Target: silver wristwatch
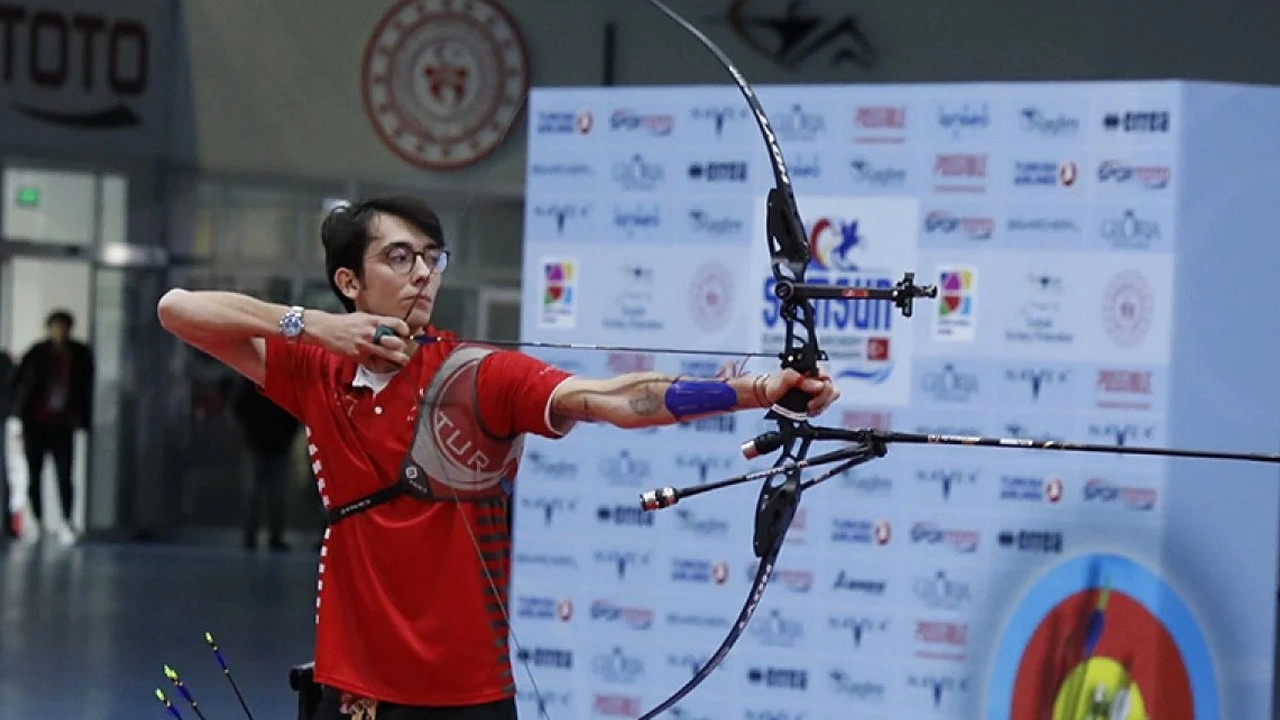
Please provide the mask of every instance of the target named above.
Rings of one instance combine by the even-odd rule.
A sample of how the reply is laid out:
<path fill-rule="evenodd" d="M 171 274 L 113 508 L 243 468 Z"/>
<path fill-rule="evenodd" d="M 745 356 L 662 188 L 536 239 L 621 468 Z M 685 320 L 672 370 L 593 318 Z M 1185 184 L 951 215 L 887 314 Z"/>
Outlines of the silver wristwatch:
<path fill-rule="evenodd" d="M 281 335 L 286 339 L 290 341 L 296 341 L 302 334 L 305 330 L 305 324 L 303 318 L 304 307 L 298 306 L 292 306 L 281 318 L 279 322 L 279 327 Z"/>

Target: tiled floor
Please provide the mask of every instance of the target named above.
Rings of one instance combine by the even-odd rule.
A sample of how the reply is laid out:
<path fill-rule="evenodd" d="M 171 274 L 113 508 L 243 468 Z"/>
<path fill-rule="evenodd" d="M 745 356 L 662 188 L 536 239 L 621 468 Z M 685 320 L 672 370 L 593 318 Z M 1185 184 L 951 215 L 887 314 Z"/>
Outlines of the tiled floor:
<path fill-rule="evenodd" d="M 0 720 L 144 720 L 170 717 L 153 693 L 161 687 L 186 719 L 197 718 L 162 673 L 166 662 L 180 674 L 208 720 L 242 719 L 243 712 L 202 636 L 206 629 L 213 633 L 256 720 L 293 720 L 297 702 L 288 685 L 288 668 L 311 658 L 316 554 L 303 549 L 276 555 L 231 548 L 148 545 L 83 545 L 67 548 L 51 543 L 24 545 L 0 541 Z"/>

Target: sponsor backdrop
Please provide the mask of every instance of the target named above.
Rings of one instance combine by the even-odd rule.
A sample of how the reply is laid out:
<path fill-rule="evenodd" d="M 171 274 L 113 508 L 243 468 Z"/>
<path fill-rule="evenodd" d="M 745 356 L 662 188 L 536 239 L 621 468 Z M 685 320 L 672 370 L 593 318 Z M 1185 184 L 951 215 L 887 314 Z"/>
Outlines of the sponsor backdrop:
<path fill-rule="evenodd" d="M 818 719 L 985 717 L 1268 718 L 1276 560 L 1276 473 L 1242 484 L 1240 464 L 1190 464 L 1213 472 L 1179 479 L 1180 461 L 1132 456 L 894 445 L 886 457 L 834 478 L 806 494 L 763 603 L 740 643 L 706 683 L 681 705 L 683 718 Z M 1171 413 L 1175 352 L 1176 299 L 1181 291 L 1178 199 L 1187 156 L 1182 84 L 1156 83 L 762 88 L 760 94 L 783 145 L 811 242 L 813 282 L 888 286 L 909 269 L 941 291 L 906 320 L 885 303 L 818 302 L 816 323 L 844 398 L 822 418 L 823 424 L 1134 445 L 1201 444 L 1194 434 L 1170 432 L 1174 420 L 1194 429 L 1195 412 Z M 764 373 L 777 363 L 734 354 L 779 349 L 781 328 L 764 250 L 764 197 L 773 180 L 757 127 L 733 87 L 537 90 L 531 100 L 522 333 L 525 340 L 701 349 L 726 353 L 711 357 L 635 352 L 543 351 L 543 357 L 574 372 L 597 376 L 644 370 L 710 376 L 728 367 Z M 700 496 L 651 515 L 638 510 L 637 493 L 656 486 L 692 484 L 754 469 L 736 449 L 767 426 L 755 411 L 645 432 L 581 425 L 566 440 L 529 442 L 517 496 L 516 547 L 511 606 L 517 638 L 552 717 L 634 717 L 688 680 L 728 631 L 754 573 L 751 537 L 756 485 Z M 1201 367 L 1178 376 L 1190 385 L 1221 368 Z M 521 680 L 523 712 L 534 715 L 532 684 Z M 1224 524 L 1249 533 L 1224 542 Z M 1262 446 L 1230 447 L 1274 452 L 1275 436 Z"/>

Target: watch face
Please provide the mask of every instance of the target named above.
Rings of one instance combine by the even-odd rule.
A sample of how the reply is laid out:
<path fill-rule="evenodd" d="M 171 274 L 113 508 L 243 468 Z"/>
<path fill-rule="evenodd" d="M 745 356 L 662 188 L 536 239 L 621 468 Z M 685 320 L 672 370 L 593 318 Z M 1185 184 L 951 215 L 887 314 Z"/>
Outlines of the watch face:
<path fill-rule="evenodd" d="M 283 317 L 281 321 L 281 331 L 287 337 L 295 337 L 302 333 L 303 327 L 302 319 L 299 315 L 291 313 Z"/>
<path fill-rule="evenodd" d="M 1163 578 L 1130 559 L 1116 555 L 1100 554 L 1079 557 L 1056 567 L 1031 588 L 1005 628 L 992 674 L 988 702 L 990 712 L 1014 720 L 1102 718 L 1108 720 L 1187 720 L 1218 717 L 1218 689 L 1209 648 L 1193 613 Z"/>

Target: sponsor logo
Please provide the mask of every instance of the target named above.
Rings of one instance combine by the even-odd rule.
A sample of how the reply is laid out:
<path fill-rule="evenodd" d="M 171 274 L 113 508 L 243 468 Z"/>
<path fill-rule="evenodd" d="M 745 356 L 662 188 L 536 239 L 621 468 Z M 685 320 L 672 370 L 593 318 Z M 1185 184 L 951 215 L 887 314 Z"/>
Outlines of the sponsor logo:
<path fill-rule="evenodd" d="M 841 569 L 831 586 L 835 590 L 843 590 L 873 596 L 883 596 L 887 588 L 887 580 L 870 579 L 853 575 Z"/>
<path fill-rule="evenodd" d="M 637 716 L 643 711 L 642 698 L 638 697 L 607 694 L 595 694 L 592 705 L 594 712 L 600 715 L 631 718 Z"/>
<path fill-rule="evenodd" d="M 1132 209 L 1126 209 L 1122 214 L 1102 219 L 1100 226 L 1100 234 L 1115 249 L 1148 249 L 1153 243 L 1162 239 L 1161 227 L 1158 221 L 1142 218 Z"/>
<path fill-rule="evenodd" d="M 534 176 L 574 178 L 585 178 L 594 176 L 595 172 L 591 165 L 578 162 L 534 162 L 530 164 L 529 173 Z"/>
<path fill-rule="evenodd" d="M 1130 111 L 1128 112 L 1111 112 L 1104 115 L 1102 123 L 1106 131 L 1133 133 L 1166 133 L 1170 131 L 1171 119 L 1169 111 Z"/>
<path fill-rule="evenodd" d="M 649 461 L 639 457 L 633 457 L 630 451 L 623 449 L 614 455 L 601 460 L 598 465 L 598 472 L 613 485 L 637 486 L 651 479 L 651 470 Z"/>
<path fill-rule="evenodd" d="M 538 218 L 549 218 L 555 221 L 557 235 L 563 235 L 567 224 L 571 221 L 583 220 L 589 216 L 591 208 L 590 204 L 581 204 L 565 203 L 553 204 L 540 204 L 534 206 L 534 216 Z"/>
<path fill-rule="evenodd" d="M 986 240 L 991 238 L 995 232 L 996 222 L 993 217 L 962 217 L 946 211 L 935 210 L 929 212 L 926 216 L 924 224 L 926 233 L 950 235 L 959 234 L 972 240 Z"/>
<path fill-rule="evenodd" d="M 713 561 L 673 558 L 672 563 L 672 570 L 671 577 L 673 581 L 682 582 L 712 583 L 718 585 L 724 584 L 728 580 L 729 571 L 728 564 L 723 561 Z"/>
<path fill-rule="evenodd" d="M 629 207 L 615 206 L 614 211 L 614 225 L 629 237 L 634 237 L 637 231 L 650 231 L 661 227 L 661 212 L 658 204 L 638 204 Z"/>
<path fill-rule="evenodd" d="M 1078 235 L 1081 231 L 1076 220 L 1071 218 L 1010 218 L 1006 226 L 1009 232 L 1018 233 L 1062 234 L 1069 233 Z"/>
<path fill-rule="evenodd" d="M 888 632 L 890 625 L 890 619 L 883 617 L 857 616 L 842 616 L 838 617 L 829 617 L 827 625 L 829 629 L 838 632 L 848 633 L 855 649 L 862 648 L 863 642 L 874 636 L 878 636 Z"/>
<path fill-rule="evenodd" d="M 584 135 L 589 134 L 594 126 L 594 115 L 588 110 L 568 111 L 560 110 L 538 111 L 535 122 L 536 132 L 541 135 Z"/>
<path fill-rule="evenodd" d="M 834 669 L 828 674 L 836 691 L 860 702 L 882 702 L 886 693 L 886 686 L 882 683 L 863 680 L 856 680 L 840 669 Z"/>
<path fill-rule="evenodd" d="M 647 134 L 651 136 L 662 137 L 670 135 L 674 129 L 675 117 L 670 114 L 642 114 L 630 109 L 616 109 L 610 117 L 610 130 L 617 132 L 627 132 Z"/>
<path fill-rule="evenodd" d="M 915 652 L 916 657 L 939 660 L 962 661 L 966 658 L 968 624 L 963 623 L 926 620 L 917 620 L 914 635 L 915 641 L 921 645 Z"/>
<path fill-rule="evenodd" d="M 1064 137 L 1077 135 L 1081 123 L 1078 118 L 1061 113 L 1048 113 L 1035 106 L 1025 106 L 1019 111 L 1020 128 L 1025 132 L 1030 132 L 1046 137 Z"/>
<path fill-rule="evenodd" d="M 750 634 L 764 646 L 793 648 L 804 640 L 804 624 L 798 620 L 784 617 L 776 608 L 763 615 L 757 615 L 751 624 Z"/>
<path fill-rule="evenodd" d="M 1013 184 L 1017 187 L 1070 187 L 1074 185 L 1078 177 L 1078 167 L 1072 160 L 1062 162 L 1032 161 L 1016 161 L 1013 176 Z"/>
<path fill-rule="evenodd" d="M 782 689 L 797 690 L 805 690 L 808 686 L 808 672 L 802 669 L 794 668 L 767 666 L 769 667 L 750 667 L 747 672 L 747 679 L 750 684 Z"/>
<path fill-rule="evenodd" d="M 826 130 L 825 118 L 820 114 L 807 112 L 802 105 L 797 103 L 791 105 L 787 111 L 770 115 L 773 121 L 773 128 L 778 138 L 784 142 L 811 142 L 825 134 Z"/>
<path fill-rule="evenodd" d="M 928 607 L 936 609 L 955 610 L 965 606 L 972 600 L 972 590 L 969 582 L 951 579 L 944 570 L 939 570 L 931 576 L 917 577 L 913 583 L 913 592 L 916 598 Z"/>
<path fill-rule="evenodd" d="M 892 534 L 890 523 L 886 520 L 857 520 L 841 518 L 834 518 L 832 524 L 831 541 L 838 543 L 861 544 L 883 546 L 890 541 Z"/>
<path fill-rule="evenodd" d="M 1105 289 L 1103 300 L 1103 324 L 1108 336 L 1120 347 L 1130 347 L 1139 343 L 1145 338 L 1152 324 L 1155 304 L 1152 290 L 1142 273 L 1130 270 L 1122 272 L 1113 277 Z"/>
<path fill-rule="evenodd" d="M 899 188 L 905 185 L 907 177 L 907 171 L 902 168 L 890 166 L 881 166 L 866 158 L 855 158 L 850 161 L 850 165 L 853 181 L 856 186 L 875 188 Z"/>
<path fill-rule="evenodd" d="M 1089 502 L 1095 502 L 1105 504 L 1116 503 L 1129 510 L 1138 511 L 1149 511 L 1155 508 L 1158 497 L 1157 489 L 1147 487 L 1123 486 L 1105 479 L 1094 478 L 1086 481 L 1084 488 L 1084 501 Z"/>
<path fill-rule="evenodd" d="M 907 117 L 907 108 L 903 106 L 864 106 L 856 109 L 854 116 L 855 142 L 862 144 L 899 144 L 904 142 Z"/>
<path fill-rule="evenodd" d="M 940 106 L 938 112 L 938 122 L 940 127 L 956 139 L 969 135 L 972 131 L 985 130 L 990 126 L 991 120 L 987 103 L 973 104 L 966 103 L 959 106 Z"/>
<path fill-rule="evenodd" d="M 985 192 L 985 181 L 987 177 L 987 164 L 988 156 L 983 154 L 957 153 L 937 154 L 933 164 L 933 176 L 940 182 L 934 188 L 936 192 L 967 192 L 976 193 Z"/>
<path fill-rule="evenodd" d="M 1067 369 L 1056 369 L 1055 368 L 1009 368 L 1005 370 L 1005 381 L 1016 383 L 1025 383 L 1030 393 L 1030 398 L 1033 402 L 1039 400 L 1043 391 L 1051 387 L 1059 387 L 1068 385 L 1071 377 L 1071 371 Z"/>
<path fill-rule="evenodd" d="M 545 527 L 553 526 L 555 515 L 566 512 L 574 512 L 577 508 L 577 499 L 561 497 L 521 497 L 521 507 L 538 511 L 542 517 Z"/>
<path fill-rule="evenodd" d="M 921 386 L 925 393 L 933 400 L 940 402 L 966 403 L 979 393 L 980 385 L 977 375 L 973 373 L 959 371 L 952 363 L 945 363 L 940 370 L 924 373 L 921 382 Z"/>
<path fill-rule="evenodd" d="M 646 161 L 641 154 L 634 154 L 629 159 L 613 163 L 612 178 L 622 189 L 630 191 L 650 191 L 656 189 L 665 177 L 665 171 L 660 163 Z"/>
<path fill-rule="evenodd" d="M 979 475 L 978 471 L 965 471 L 952 468 L 936 468 L 928 470 L 916 470 L 916 477 L 918 482 L 937 484 L 942 499 L 946 501 L 950 499 L 953 489 L 963 486 L 973 486 L 978 484 Z"/>
<path fill-rule="evenodd" d="M 745 182 L 748 178 L 748 166 L 746 162 L 740 161 L 708 161 L 708 162 L 692 162 L 687 171 L 690 179 L 711 182 Z"/>
<path fill-rule="evenodd" d="M 654 621 L 654 613 L 651 609 L 639 607 L 629 607 L 621 606 L 609 600 L 595 600 L 590 607 L 590 619 L 605 622 L 617 622 L 636 630 L 646 630 L 651 627 Z"/>
<path fill-rule="evenodd" d="M 913 523 L 910 536 L 913 544 L 936 545 L 943 545 L 949 547 L 958 553 L 967 554 L 975 553 L 979 547 L 980 533 L 972 530 L 946 529 L 933 522 L 922 521 Z"/>
<path fill-rule="evenodd" d="M 596 654 L 592 660 L 592 669 L 595 675 L 607 683 L 626 684 L 634 683 L 645 674 L 644 662 L 640 657 L 626 654 L 620 646 L 614 646 L 610 652 Z"/>
<path fill-rule="evenodd" d="M 691 110 L 691 116 L 694 120 L 712 123 L 716 137 L 721 137 L 725 127 L 729 123 L 748 118 L 748 112 L 745 107 L 733 106 L 706 106 L 708 107 L 695 108 Z"/>
<path fill-rule="evenodd" d="M 619 581 L 626 580 L 628 572 L 638 566 L 649 566 L 651 554 L 646 552 L 610 550 L 606 551 L 597 550 L 594 554 L 595 563 L 612 565 Z"/>
<path fill-rule="evenodd" d="M 1008 501 L 1026 501 L 1058 503 L 1063 496 L 1064 488 L 1063 481 L 1057 477 L 1048 477 L 1021 475 L 1007 475 L 1001 475 L 1000 499 Z"/>
<path fill-rule="evenodd" d="M 517 658 L 524 663 L 535 666 L 563 669 L 573 669 L 573 652 L 569 649 L 550 647 L 533 647 L 531 648 L 522 648 L 517 651 Z"/>
<path fill-rule="evenodd" d="M 694 232 L 714 237 L 737 236 L 743 232 L 744 224 L 741 219 L 729 216 L 715 216 L 705 209 L 699 208 L 689 209 L 690 226 Z"/>
<path fill-rule="evenodd" d="M 623 505 L 616 505 L 610 506 L 602 505 L 597 508 L 596 514 L 598 521 L 604 524 L 634 526 L 654 526 L 654 515 L 637 506 Z"/>
<path fill-rule="evenodd" d="M 1033 552 L 1049 554 L 1060 554 L 1063 550 L 1064 537 L 1062 532 L 1058 531 L 1022 530 L 1002 530 L 998 535 L 998 543 L 1001 548 L 1023 552 Z"/>
<path fill-rule="evenodd" d="M 1168 187 L 1171 181 L 1172 170 L 1169 166 L 1159 165 L 1136 165 L 1118 160 L 1105 160 L 1100 163 L 1097 172 L 1098 180 L 1102 183 L 1113 183 L 1119 185 L 1135 184 L 1146 189 L 1159 190 Z"/>
<path fill-rule="evenodd" d="M 1098 408 L 1137 410 L 1150 410 L 1152 406 L 1152 371 L 1147 371 L 1107 368 L 1101 368 L 1098 372 L 1095 388 L 1098 395 L 1097 404 Z"/>
<path fill-rule="evenodd" d="M 1118 446 L 1126 446 L 1135 440 L 1148 441 L 1153 439 L 1156 429 L 1155 425 L 1141 425 L 1134 423 L 1112 422 L 1114 423 L 1091 423 L 1088 427 L 1088 433 L 1091 439 L 1107 440 Z"/>
<path fill-rule="evenodd" d="M 517 596 L 517 616 L 531 619 L 569 621 L 573 614 L 573 604 L 571 599 L 565 598 L 558 599 L 544 596 Z"/>
<path fill-rule="evenodd" d="M 569 460 L 561 459 L 551 459 L 540 451 L 534 450 L 529 450 L 524 455 L 521 466 L 522 470 L 527 470 L 541 478 L 560 481 L 576 479 L 579 469 L 578 464 Z"/>
<path fill-rule="evenodd" d="M 970 684 L 969 678 L 949 675 L 923 675 L 911 674 L 908 679 L 909 688 L 927 693 L 932 701 L 933 707 L 938 708 L 958 694 L 964 694 L 968 692 Z"/>

